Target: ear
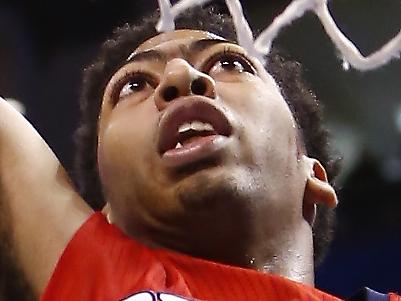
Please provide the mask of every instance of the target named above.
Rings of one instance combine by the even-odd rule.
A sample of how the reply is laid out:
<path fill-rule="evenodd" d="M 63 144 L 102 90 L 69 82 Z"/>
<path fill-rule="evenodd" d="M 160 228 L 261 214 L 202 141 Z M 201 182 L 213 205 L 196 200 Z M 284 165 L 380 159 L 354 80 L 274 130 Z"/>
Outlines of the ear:
<path fill-rule="evenodd" d="M 326 172 L 324 168 L 318 160 L 310 158 L 304 156 L 305 162 L 308 164 L 306 165 L 307 171 L 307 179 L 305 187 L 303 203 L 303 211 L 304 217 L 312 226 L 314 221 L 316 213 L 316 204 L 324 204 L 330 208 L 334 208 L 337 206 L 338 202 L 337 196 L 335 191 L 328 181 Z"/>
<path fill-rule="evenodd" d="M 111 208 L 109 203 L 106 203 L 106 204 L 103 208 L 101 212 L 102 212 L 102 213 L 106 218 L 109 224 L 113 224 L 111 214 Z"/>

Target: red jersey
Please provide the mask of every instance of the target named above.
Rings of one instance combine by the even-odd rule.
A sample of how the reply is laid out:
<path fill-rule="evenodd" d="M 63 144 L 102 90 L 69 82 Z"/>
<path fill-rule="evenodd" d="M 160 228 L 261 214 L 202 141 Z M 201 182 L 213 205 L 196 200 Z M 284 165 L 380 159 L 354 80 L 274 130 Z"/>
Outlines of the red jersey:
<path fill-rule="evenodd" d="M 101 213 L 94 213 L 82 226 L 77 232 L 67 246 L 57 265 L 49 283 L 40 301 L 69 300 L 113 301 L 122 300 L 160 300 L 164 301 L 181 300 L 237 301 L 252 300 L 266 300 L 329 301 L 340 300 L 316 289 L 278 276 L 190 257 L 182 254 L 160 249 L 152 249 L 141 244 L 126 236 L 116 227 L 108 223 Z"/>

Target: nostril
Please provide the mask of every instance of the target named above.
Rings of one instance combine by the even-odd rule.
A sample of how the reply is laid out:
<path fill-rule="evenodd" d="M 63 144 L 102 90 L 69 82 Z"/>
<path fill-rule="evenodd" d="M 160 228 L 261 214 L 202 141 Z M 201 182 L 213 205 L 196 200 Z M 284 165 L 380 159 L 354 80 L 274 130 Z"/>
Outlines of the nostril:
<path fill-rule="evenodd" d="M 173 86 L 169 86 L 164 89 L 162 95 L 165 101 L 169 102 L 170 101 L 171 101 L 179 96 L 179 91 L 177 87 Z"/>
<path fill-rule="evenodd" d="M 191 83 L 191 90 L 193 94 L 198 95 L 205 95 L 207 88 L 206 84 L 204 80 L 200 78 L 196 79 Z"/>

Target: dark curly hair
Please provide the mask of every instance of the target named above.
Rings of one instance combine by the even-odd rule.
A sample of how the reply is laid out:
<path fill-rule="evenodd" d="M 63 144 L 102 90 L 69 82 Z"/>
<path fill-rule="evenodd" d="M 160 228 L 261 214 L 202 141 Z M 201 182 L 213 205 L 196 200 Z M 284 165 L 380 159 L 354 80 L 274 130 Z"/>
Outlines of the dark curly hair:
<path fill-rule="evenodd" d="M 84 199 L 95 209 L 100 209 L 104 204 L 104 200 L 97 167 L 97 147 L 98 117 L 104 90 L 111 77 L 125 62 L 130 53 L 140 44 L 151 37 L 157 35 L 155 25 L 158 19 L 158 13 L 142 20 L 138 26 L 126 25 L 116 30 L 111 38 L 103 44 L 100 54 L 93 64 L 85 70 L 80 101 L 81 117 L 81 122 L 75 134 L 76 150 L 75 170 L 77 175 L 77 185 Z M 300 64 L 287 59 L 274 52 L 268 56 L 267 68 L 281 88 L 281 92 L 289 105 L 298 124 L 305 146 L 308 155 L 319 160 L 325 168 L 332 182 L 337 174 L 337 160 L 333 159 L 329 152 L 328 135 L 326 129 L 323 127 L 319 104 L 314 95 L 303 81 Z M 229 40 L 235 42 L 236 36 L 231 17 L 220 13 L 213 7 L 205 9 L 195 9 L 187 11 L 176 18 L 176 29 L 182 29 L 187 28 L 208 31 L 224 37 Z M 314 234 L 315 264 L 320 263 L 332 237 L 332 227 L 334 219 L 334 212 L 324 206 L 318 206 L 317 215 L 314 226 Z"/>

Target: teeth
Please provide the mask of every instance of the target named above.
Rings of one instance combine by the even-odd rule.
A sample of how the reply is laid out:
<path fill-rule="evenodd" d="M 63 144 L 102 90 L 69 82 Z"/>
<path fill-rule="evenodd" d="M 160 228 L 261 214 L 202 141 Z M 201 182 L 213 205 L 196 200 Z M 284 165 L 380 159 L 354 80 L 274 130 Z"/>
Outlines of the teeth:
<path fill-rule="evenodd" d="M 204 125 L 205 124 L 199 121 L 194 121 L 192 122 L 191 123 L 191 129 L 195 130 L 196 131 L 203 131 L 205 127 Z"/>
<path fill-rule="evenodd" d="M 179 127 L 178 132 L 181 133 L 185 132 L 191 129 L 191 123 L 185 123 L 183 124 Z"/>
<path fill-rule="evenodd" d="M 194 130 L 198 131 L 213 130 L 213 128 L 209 123 L 205 123 L 198 121 L 195 121 L 191 122 L 191 128 Z"/>
<path fill-rule="evenodd" d="M 199 121 L 192 121 L 191 123 L 187 122 L 183 124 L 179 127 L 178 132 L 181 133 L 185 132 L 191 129 L 197 131 L 213 131 L 214 129 L 212 125 L 208 123 L 204 123 Z"/>
<path fill-rule="evenodd" d="M 181 143 L 179 141 L 175 147 L 175 149 L 179 149 L 183 147 Z"/>
<path fill-rule="evenodd" d="M 210 131 L 214 131 L 214 129 L 212 125 L 208 123 L 204 123 L 204 130 Z"/>

